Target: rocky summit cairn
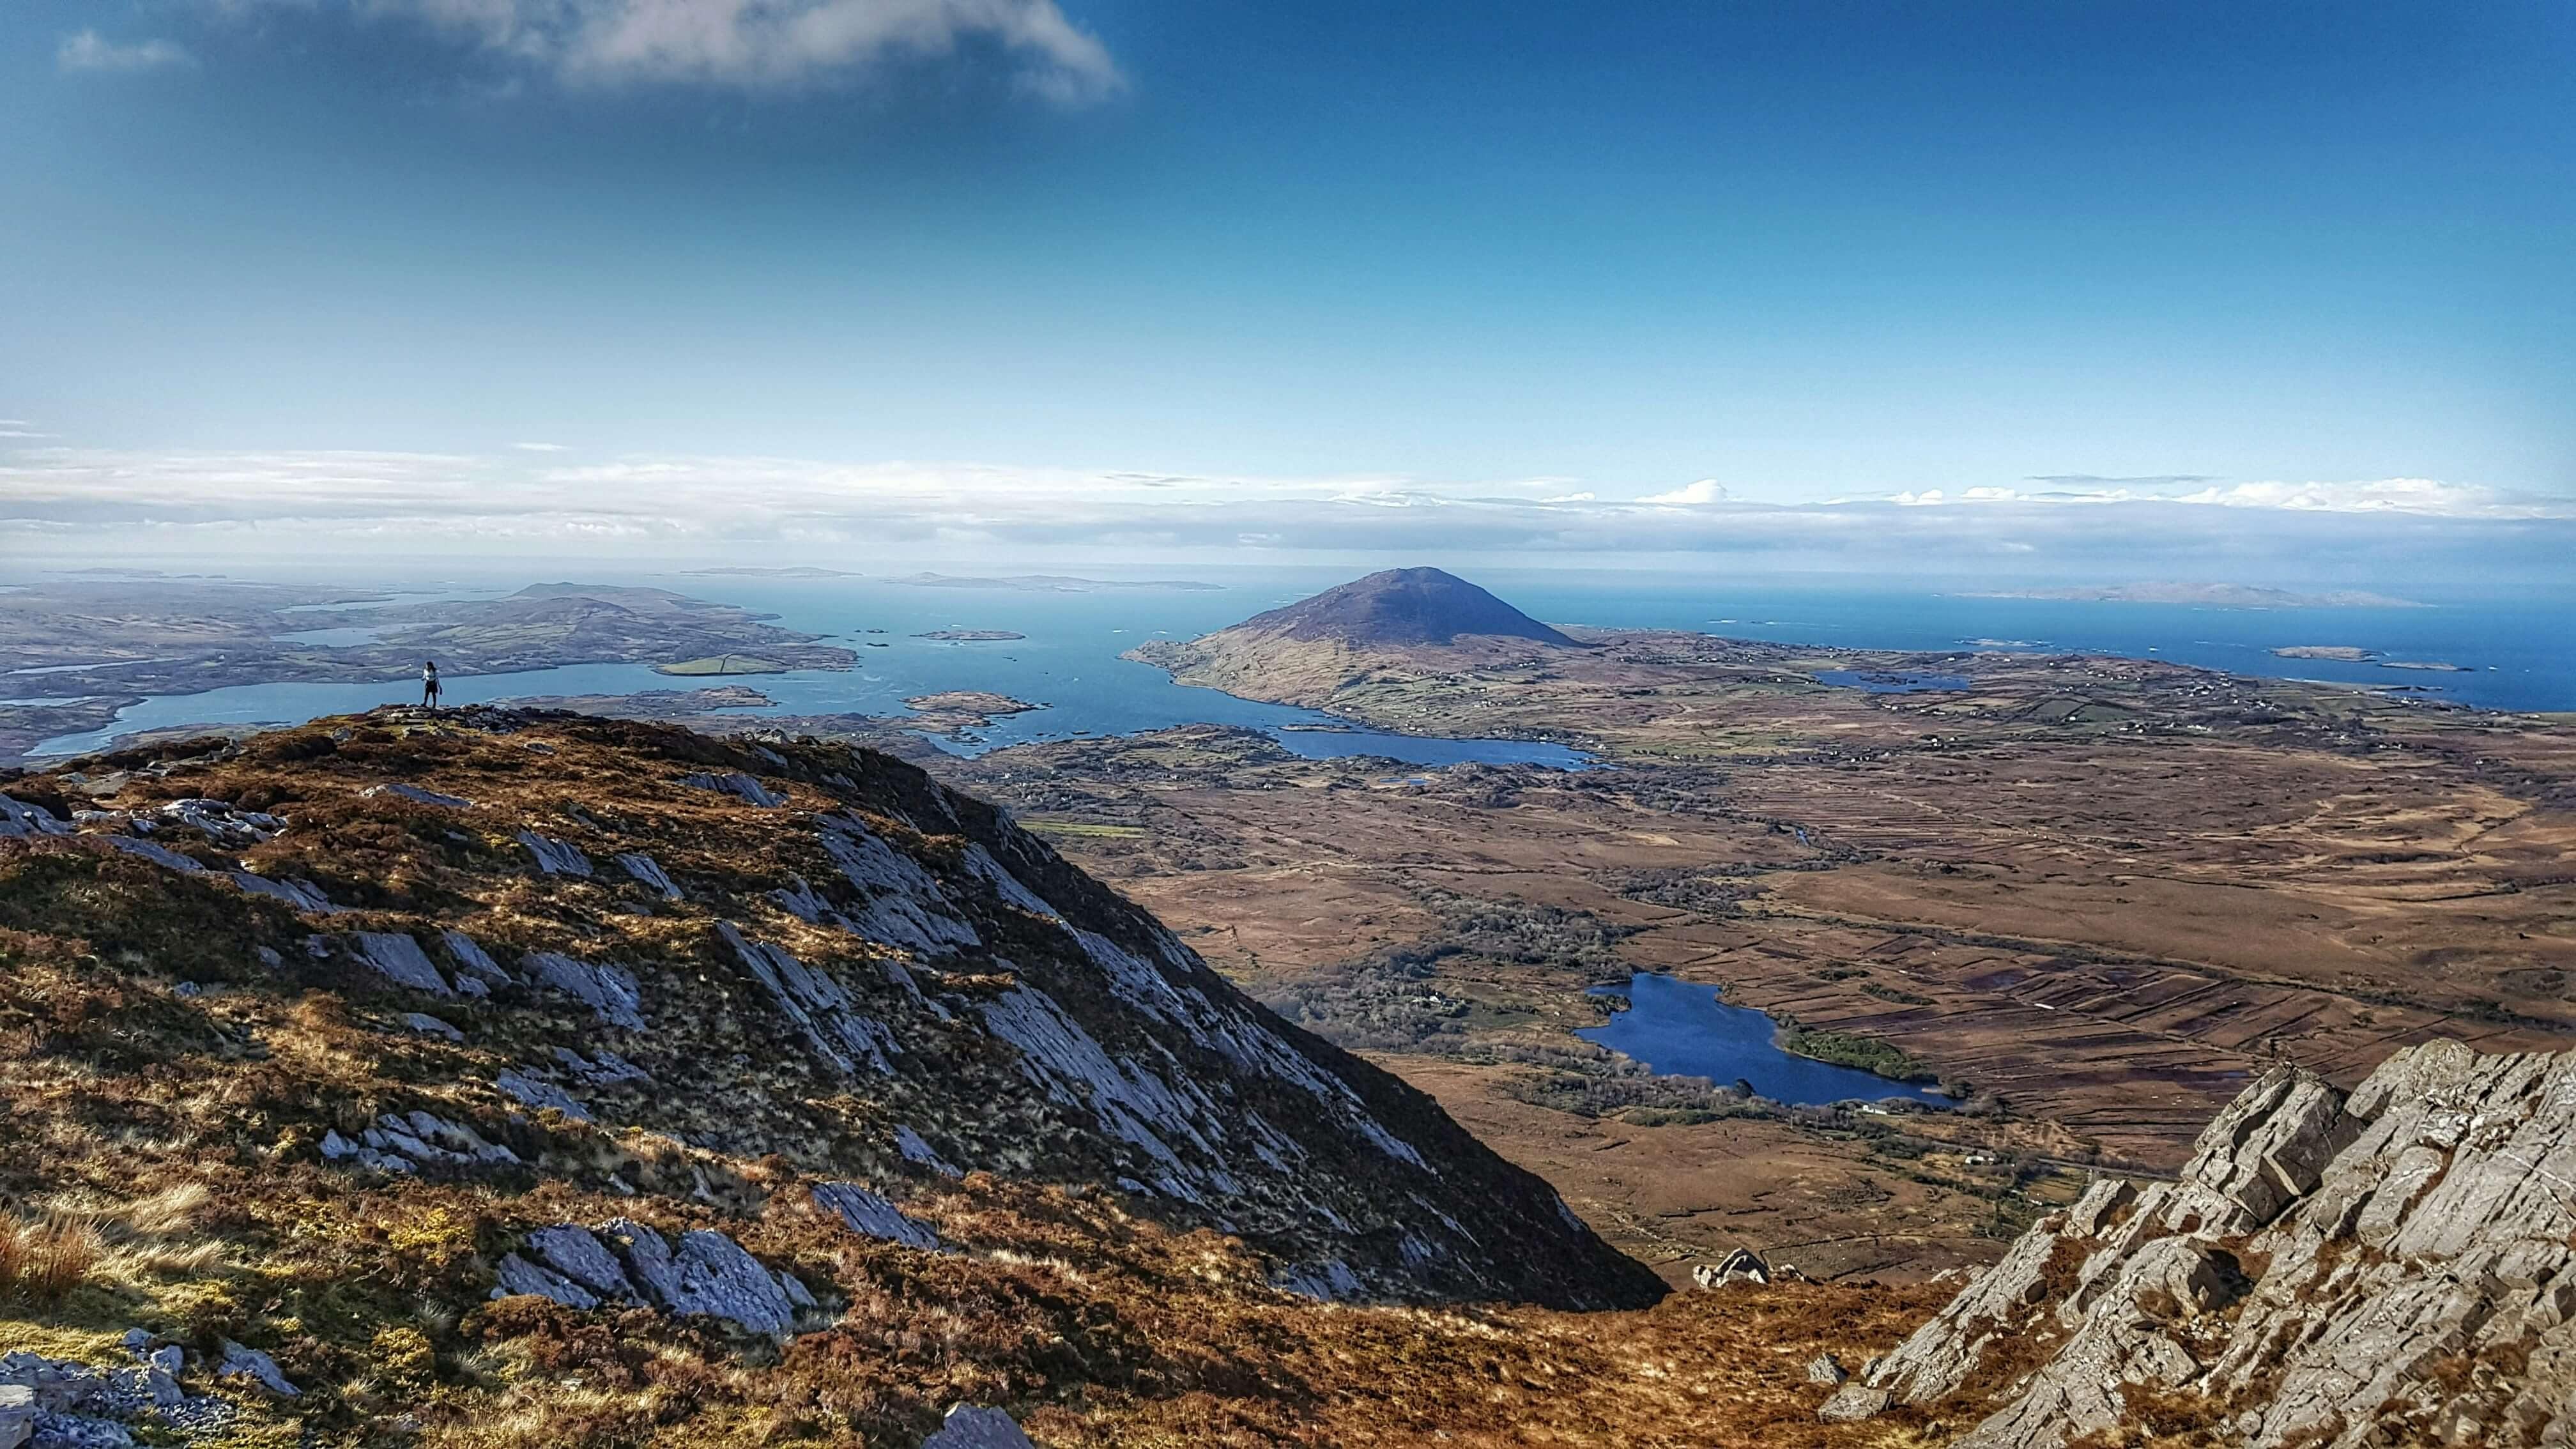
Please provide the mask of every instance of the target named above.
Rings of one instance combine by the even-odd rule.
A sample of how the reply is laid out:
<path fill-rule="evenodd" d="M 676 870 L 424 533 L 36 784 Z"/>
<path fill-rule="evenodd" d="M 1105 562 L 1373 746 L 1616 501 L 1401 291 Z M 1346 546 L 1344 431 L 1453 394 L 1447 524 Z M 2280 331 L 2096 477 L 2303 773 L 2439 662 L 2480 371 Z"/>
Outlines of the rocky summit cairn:
<path fill-rule="evenodd" d="M 2399 1051 L 2348 1097 L 2308 1073 L 2279 1068 L 2250 1087 L 2206 1129 L 2178 1183 L 2097 1182 L 2073 1208 L 2041 1221 L 1929 1323 L 1825 1402 L 1827 1420 L 1864 1419 L 1903 1405 L 1979 1416 L 1961 1449 L 2049 1449 L 2151 1419 L 2164 1433 L 2192 1429 L 2254 1449 L 2417 1443 L 2528 1446 L 2565 1444 L 2576 1425 L 2576 1053 L 2488 1055 L 2445 1040 Z"/>

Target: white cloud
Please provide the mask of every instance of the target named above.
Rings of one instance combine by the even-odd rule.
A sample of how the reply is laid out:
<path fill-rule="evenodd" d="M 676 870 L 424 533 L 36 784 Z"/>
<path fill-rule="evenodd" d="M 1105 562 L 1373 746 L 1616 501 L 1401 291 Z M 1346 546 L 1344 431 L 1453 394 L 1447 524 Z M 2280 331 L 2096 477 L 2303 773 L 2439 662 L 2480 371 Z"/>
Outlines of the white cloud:
<path fill-rule="evenodd" d="M 545 442 L 518 442 L 511 445 L 515 450 L 549 454 L 569 451 L 567 445 Z"/>
<path fill-rule="evenodd" d="M 2576 499 L 2520 500 L 2503 513 L 2488 493 L 2442 485 L 2240 485 L 2221 497 L 2123 497 L 1978 487 L 1789 505 L 1713 498 L 1690 506 L 1586 497 L 1560 479 L 1444 483 L 1401 477 L 1261 477 L 955 463 L 847 463 L 776 457 L 630 456 L 592 462 L 503 448 L 490 455 L 375 452 L 166 453 L 37 447 L 0 455 L 0 534 L 72 551 L 160 546 L 272 559 L 325 548 L 354 556 L 429 548 L 458 553 L 551 550 L 670 556 L 827 555 L 853 561 L 1090 549 L 1144 557 L 1335 555 L 1553 558 L 1696 554 L 1775 560 L 1794 567 L 1973 573 L 2022 568 L 2094 569 L 2109 578 L 2230 576 L 2257 582 L 2348 567 L 2355 582 L 2415 567 L 2552 576 L 2576 541 Z M 2318 506 L 2395 496 L 2409 508 Z"/>
<path fill-rule="evenodd" d="M 97 31 L 86 29 L 63 38 L 56 51 L 57 66 L 65 71 L 132 73 L 189 66 L 196 63 L 186 50 L 168 40 L 152 39 L 126 45 L 105 39 Z"/>
<path fill-rule="evenodd" d="M 1645 504 L 1675 506 L 1704 506 L 1728 501 L 1727 489 L 1715 479 L 1699 479 L 1677 490 L 1641 497 L 1638 501 Z"/>
<path fill-rule="evenodd" d="M 219 13 L 239 15 L 262 9 L 288 8 L 408 24 L 515 65 L 533 67 L 576 85 L 655 83 L 719 86 L 749 90 L 791 88 L 904 60 L 940 60 L 971 44 L 992 45 L 1009 58 L 1015 83 L 1026 92 L 1066 106 L 1096 101 L 1122 91 L 1126 81 L 1102 42 L 1067 18 L 1054 0 L 207 0 Z"/>
<path fill-rule="evenodd" d="M 2516 497 L 2488 488 L 2411 477 L 2370 481 L 2334 483 L 2259 482 L 2207 488 L 2182 496 L 2180 502 L 2229 507 L 2360 513 L 2397 513 L 2444 517 L 2537 518 L 2569 517 L 2568 500 Z"/>
<path fill-rule="evenodd" d="M 2177 484 L 2205 482 L 2198 478 L 2094 480 L 2094 486 L 2061 487 L 2035 493 L 1999 486 L 1972 487 L 1952 496 L 1938 489 L 1897 492 L 1886 500 L 1901 506 L 1937 506 L 1945 504 L 2007 504 L 2025 506 L 2156 504 L 2311 513 L 2391 514 L 2458 519 L 2560 519 L 2576 517 L 2576 499 L 2509 494 L 2487 487 L 2411 478 L 2333 482 L 2251 482 L 2181 491 Z M 2032 481 L 2069 482 L 2063 478 Z"/>

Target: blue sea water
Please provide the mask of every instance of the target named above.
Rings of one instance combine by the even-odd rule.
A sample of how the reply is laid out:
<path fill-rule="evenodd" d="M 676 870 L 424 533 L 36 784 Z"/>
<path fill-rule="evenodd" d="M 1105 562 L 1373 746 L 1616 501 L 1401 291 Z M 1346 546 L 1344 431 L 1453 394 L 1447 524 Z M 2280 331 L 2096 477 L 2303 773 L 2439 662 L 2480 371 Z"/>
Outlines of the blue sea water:
<path fill-rule="evenodd" d="M 2576 710 L 2576 598 L 2436 601 L 2437 607 L 2273 610 L 2026 599 L 1781 584 L 1744 585 L 1669 576 L 1479 571 L 1475 579 L 1534 616 L 1556 623 L 1677 629 L 1829 647 L 1939 652 L 2011 649 L 2094 652 L 2169 660 L 2241 673 L 2420 691 L 2427 697 L 2504 710 Z M 1258 728 L 1308 758 L 1379 753 L 1421 767 L 1476 760 L 1580 767 L 1585 757 L 1562 746 L 1530 742 L 1437 740 L 1344 729 L 1285 728 L 1337 724 L 1321 714 L 1175 685 L 1159 670 L 1117 656 L 1153 637 L 1189 638 L 1308 595 L 1349 575 L 1306 570 L 1201 569 L 1168 572 L 1222 583 L 1217 590 L 1049 594 L 919 587 L 875 579 L 569 574 L 592 581 L 655 586 L 740 605 L 858 651 L 856 669 L 739 678 L 777 701 L 775 713 L 901 713 L 904 697 L 947 690 L 991 690 L 1048 706 L 940 746 L 969 753 L 1032 740 L 1122 734 L 1199 721 Z M 129 708 L 107 729 L 45 741 L 40 754 L 78 753 L 125 732 L 195 723 L 286 722 L 418 698 L 409 674 L 373 684 L 256 684 L 149 700 Z M 446 676 L 450 704 L 519 696 L 683 689 L 717 681 L 664 677 L 638 665 L 583 665 L 498 676 Z M 2379 651 L 2389 659 L 2457 663 L 2465 672 L 2398 671 L 2372 664 L 2275 657 L 2273 647 L 2340 644 Z M 382 620 L 363 607 L 300 609 L 304 642 L 355 641 Z M 404 581 L 405 598 L 490 597 L 525 582 Z M 1018 631 L 1020 640 L 960 642 L 915 637 L 943 627 Z M 1937 670 L 1909 680 L 1850 679 L 1858 688 L 1939 688 Z"/>
<path fill-rule="evenodd" d="M 1593 987 L 1593 994 L 1624 996 L 1629 1004 L 1601 1027 L 1579 1029 L 1575 1035 L 1623 1054 L 1664 1075 L 1704 1077 L 1721 1086 L 1742 1078 L 1763 1098 L 1791 1105 L 1822 1105 L 1854 1099 L 1873 1101 L 1899 1096 L 1937 1106 L 1951 1105 L 1945 1097 L 1868 1073 L 1791 1054 L 1775 1044 L 1776 1024 L 1763 1012 L 1724 1004 L 1718 988 L 1685 982 L 1667 975 L 1639 972 L 1624 986 Z"/>

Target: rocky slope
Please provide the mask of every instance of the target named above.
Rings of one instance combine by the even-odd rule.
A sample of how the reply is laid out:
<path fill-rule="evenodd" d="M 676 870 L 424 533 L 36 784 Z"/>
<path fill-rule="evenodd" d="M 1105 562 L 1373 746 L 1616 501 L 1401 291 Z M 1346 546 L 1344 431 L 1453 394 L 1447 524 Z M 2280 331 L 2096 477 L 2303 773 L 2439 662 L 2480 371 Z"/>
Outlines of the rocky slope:
<path fill-rule="evenodd" d="M 76 929 L 79 896 L 134 860 L 168 875 L 148 889 L 209 923 L 200 951 L 155 965 L 205 990 L 331 985 L 458 1029 L 420 1029 L 418 1110 L 467 1124 L 538 1110 L 606 1134 L 640 1130 L 739 1161 L 776 1153 L 814 1176 L 934 1177 L 990 1168 L 1026 1181 L 1110 1184 L 1166 1219 L 1238 1234 L 1273 1258 L 1279 1282 L 1329 1298 L 1510 1298 L 1567 1307 L 1634 1306 L 1659 1296 L 1651 1275 L 1602 1246 L 1540 1182 L 1500 1161 L 1394 1078 L 1276 1020 L 1209 970 L 1158 923 L 1080 874 L 1001 814 L 878 755 L 712 742 L 674 729 L 478 712 L 310 726 L 157 775 L 93 767 L 16 784 L 13 920 Z M 379 1166 L 437 1160 L 369 1144 Z M 345 1141 L 392 1125 L 340 1121 Z M 37 811 L 80 825 L 57 834 Z"/>
<path fill-rule="evenodd" d="M 2347 1097 L 2313 1076 L 2282 1068 L 2248 1089 L 2210 1126 L 2178 1183 L 2098 1182 L 2072 1210 L 2043 1221 L 1902 1346 L 1828 1401 L 1828 1419 L 1971 1417 L 1961 1449 L 2048 1449 L 2072 1443 L 2226 1443 L 2273 1449 L 2394 1444 L 2558 1445 L 2576 1431 L 2576 1053 L 2487 1055 L 2437 1041 L 2398 1052 Z"/>
<path fill-rule="evenodd" d="M 1618 1425 L 1637 1444 L 1683 1432 L 1711 1394 L 1745 1405 L 1747 1426 L 1814 1423 L 1806 1357 L 1884 1349 L 1927 1300 L 1806 1284 L 1765 1300 L 1676 1297 L 1597 1240 L 1543 1184 L 1485 1151 L 1420 1094 L 1250 1004 L 1148 918 L 986 807 L 893 760 L 835 746 L 716 741 L 668 727 L 496 710 L 384 711 L 249 738 L 126 752 L 0 783 L 0 1385 L 31 1389 L 39 1449 L 144 1431 L 205 1445 L 376 1441 L 444 1444 L 922 1442 L 959 1403 L 1004 1406 L 1042 1443 L 1505 1443 Z"/>

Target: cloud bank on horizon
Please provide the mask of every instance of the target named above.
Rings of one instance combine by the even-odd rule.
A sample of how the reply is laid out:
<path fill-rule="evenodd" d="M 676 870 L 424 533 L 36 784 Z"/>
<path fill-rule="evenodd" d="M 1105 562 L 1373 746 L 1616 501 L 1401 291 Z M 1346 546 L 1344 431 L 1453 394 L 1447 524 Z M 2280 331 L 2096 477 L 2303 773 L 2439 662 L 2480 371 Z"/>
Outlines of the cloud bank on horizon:
<path fill-rule="evenodd" d="M 848 463 L 769 457 L 635 456 L 583 461 L 554 444 L 491 455 L 345 451 L 147 452 L 32 445 L 0 456 L 0 534 L 19 558 L 124 555 L 247 559 L 320 544 L 349 555 L 603 552 L 638 556 L 846 558 L 883 547 L 1022 557 L 1085 553 L 1167 561 L 1269 561 L 1429 554 L 1511 556 L 1531 563 L 1724 556 L 1737 566 L 1939 574 L 2276 578 L 2386 583 L 2475 569 L 2484 582 L 2554 578 L 2576 538 L 2576 501 L 2424 479 L 2222 483 L 2197 475 L 2081 482 L 2062 474 L 2039 486 L 1926 490 L 1808 500 L 1749 501 L 1713 479 L 1621 497 L 1560 478 L 1451 484 L 1398 477 L 1240 477 L 960 463 Z"/>

